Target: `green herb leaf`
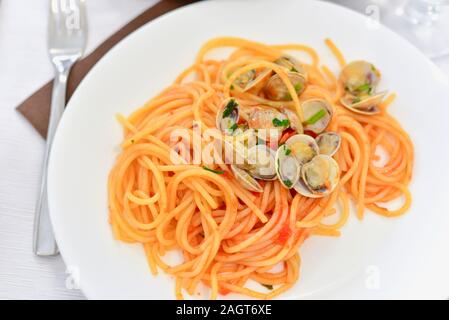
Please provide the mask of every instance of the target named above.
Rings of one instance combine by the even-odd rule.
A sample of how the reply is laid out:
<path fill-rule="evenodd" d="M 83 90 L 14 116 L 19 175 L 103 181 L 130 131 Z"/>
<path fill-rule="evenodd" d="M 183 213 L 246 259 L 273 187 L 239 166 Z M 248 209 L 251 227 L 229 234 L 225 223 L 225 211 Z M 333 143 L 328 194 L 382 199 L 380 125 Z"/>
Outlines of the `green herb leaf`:
<path fill-rule="evenodd" d="M 284 182 L 285 186 L 289 187 L 289 188 L 293 185 L 291 181 L 287 179 L 285 179 L 284 181 L 283 179 L 283 184 Z"/>
<path fill-rule="evenodd" d="M 296 92 L 300 92 L 301 91 L 303 87 L 301 83 L 299 83 L 299 82 L 295 84 L 294 87 Z"/>
<path fill-rule="evenodd" d="M 264 284 L 262 283 L 260 284 L 269 290 L 273 290 L 273 285 L 269 284 Z"/>
<path fill-rule="evenodd" d="M 288 127 L 289 125 L 289 120 L 287 119 L 281 120 L 277 118 L 274 118 L 272 121 L 272 122 L 275 127 Z"/>
<path fill-rule="evenodd" d="M 234 85 L 232 84 L 231 83 L 230 90 L 234 90 Z"/>
<path fill-rule="evenodd" d="M 366 83 L 367 84 L 364 84 L 356 88 L 356 91 L 361 92 L 366 92 L 370 93 L 372 89 L 372 86 L 370 84 Z"/>
<path fill-rule="evenodd" d="M 352 104 L 355 104 L 361 101 L 361 98 L 360 97 L 356 97 L 352 102 Z"/>
<path fill-rule="evenodd" d="M 284 100 L 291 101 L 292 100 L 292 96 L 291 96 L 290 92 L 287 92 L 284 96 Z"/>
<path fill-rule="evenodd" d="M 326 115 L 326 111 L 323 109 L 321 109 L 313 115 L 308 119 L 304 122 L 309 125 L 313 125 L 314 124 Z"/>
<path fill-rule="evenodd" d="M 290 70 L 292 72 L 298 72 L 298 71 L 293 65 Z"/>
<path fill-rule="evenodd" d="M 224 118 L 229 117 L 230 115 L 237 106 L 238 105 L 236 101 L 232 99 L 232 100 L 229 101 L 226 106 L 222 116 Z"/>
<path fill-rule="evenodd" d="M 238 127 L 238 124 L 236 123 L 234 123 L 229 129 L 232 130 L 233 133 Z"/>
<path fill-rule="evenodd" d="M 214 170 L 209 168 L 205 166 L 203 166 L 203 168 L 204 170 L 212 172 L 218 174 L 224 174 L 224 171 L 220 170 Z"/>
<path fill-rule="evenodd" d="M 287 155 L 291 154 L 291 149 L 285 148 L 285 155 Z"/>

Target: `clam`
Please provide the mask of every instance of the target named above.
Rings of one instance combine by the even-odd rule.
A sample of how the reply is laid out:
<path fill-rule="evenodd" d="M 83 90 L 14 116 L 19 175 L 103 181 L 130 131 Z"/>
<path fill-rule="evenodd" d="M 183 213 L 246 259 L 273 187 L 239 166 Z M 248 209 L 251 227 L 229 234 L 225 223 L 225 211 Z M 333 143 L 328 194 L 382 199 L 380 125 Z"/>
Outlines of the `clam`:
<path fill-rule="evenodd" d="M 245 92 L 263 85 L 264 81 L 271 75 L 272 71 L 271 69 L 264 69 L 254 76 L 246 85 L 242 87 L 244 92 Z"/>
<path fill-rule="evenodd" d="M 251 191 L 256 192 L 263 192 L 263 188 L 262 187 L 255 178 L 254 178 L 246 171 L 240 168 L 235 165 L 231 165 L 231 170 L 233 173 L 236 179 L 241 183 L 243 187 Z"/>
<path fill-rule="evenodd" d="M 264 144 L 259 144 L 248 149 L 247 160 L 247 164 L 249 167 L 248 171 L 252 177 L 259 179 L 266 180 L 272 180 L 276 179 L 275 156 L 275 152 Z"/>
<path fill-rule="evenodd" d="M 348 94 L 340 99 L 341 104 L 348 109 L 356 113 L 367 115 L 371 115 L 376 114 L 380 112 L 379 105 L 383 100 L 387 92 L 381 92 L 371 95 L 366 95 L 359 97 Z"/>
<path fill-rule="evenodd" d="M 314 138 L 308 135 L 302 134 L 296 134 L 286 140 L 285 145 L 291 150 L 291 154 L 296 158 L 300 165 L 302 165 L 312 160 L 315 156 L 319 154 L 319 148 Z"/>
<path fill-rule="evenodd" d="M 226 163 L 230 163 L 234 164 L 243 165 L 248 157 L 248 149 L 249 149 L 257 144 L 257 135 L 254 129 L 248 129 L 238 135 L 234 136 L 226 136 L 224 140 L 224 149 L 225 159 Z"/>
<path fill-rule="evenodd" d="M 307 74 L 305 69 L 303 65 L 293 57 L 286 55 L 282 56 L 273 62 L 289 70 L 287 71 L 300 73 L 302 75 L 306 78 L 307 78 Z"/>
<path fill-rule="evenodd" d="M 358 60 L 360 61 L 354 61 L 346 65 L 343 69 L 340 76 L 340 80 L 344 86 L 345 90 L 351 94 L 358 96 L 359 94 L 364 93 L 370 94 L 375 91 L 375 89 L 379 81 L 380 81 L 381 75 L 379 71 L 373 64 L 366 61 Z"/>
<path fill-rule="evenodd" d="M 318 145 L 320 153 L 325 155 L 332 156 L 337 152 L 341 144 L 341 138 L 339 134 L 335 132 L 324 132 L 316 137 L 316 141 Z"/>
<path fill-rule="evenodd" d="M 312 193 L 305 183 L 304 182 L 301 177 L 300 177 L 296 183 L 293 187 L 294 190 L 298 193 L 306 197 L 313 198 L 319 198 L 324 197 L 321 195 Z"/>
<path fill-rule="evenodd" d="M 302 134 L 304 130 L 303 131 L 303 126 L 299 118 L 296 113 L 296 112 L 286 108 L 280 108 L 281 112 L 286 115 L 289 121 L 290 127 L 297 132 L 297 133 Z"/>
<path fill-rule="evenodd" d="M 264 89 L 265 93 L 269 99 L 277 101 L 288 101 L 293 100 L 286 86 L 278 74 L 274 74 L 269 80 Z M 297 95 L 299 96 L 305 89 L 307 80 L 306 80 L 305 76 L 297 72 L 292 72 L 288 71 L 287 74 L 290 81 L 295 89 Z"/>
<path fill-rule="evenodd" d="M 333 110 L 330 104 L 326 100 L 320 99 L 308 99 L 301 104 L 303 112 L 304 118 L 304 130 L 311 131 L 318 134 L 322 132 L 326 129 L 330 122 L 333 114 Z"/>
<path fill-rule="evenodd" d="M 248 124 L 249 128 L 256 129 L 276 129 L 281 131 L 289 127 L 290 122 L 287 116 L 283 113 L 275 109 L 269 108 L 271 109 L 254 108 L 250 113 L 248 120 Z"/>
<path fill-rule="evenodd" d="M 240 87 L 241 89 L 245 88 L 248 84 L 249 83 L 255 79 L 256 75 L 256 70 L 252 69 L 240 75 L 234 80 L 233 84 Z"/>
<path fill-rule="evenodd" d="M 292 153 L 290 148 L 285 144 L 278 148 L 275 159 L 276 174 L 281 183 L 287 188 L 290 189 L 297 183 L 300 177 L 300 164 L 296 158 Z"/>
<path fill-rule="evenodd" d="M 301 177 L 304 184 L 309 190 L 311 194 L 318 196 L 325 196 L 331 193 L 335 188 L 338 184 L 340 175 L 339 167 L 336 161 L 331 157 L 327 155 L 318 155 L 309 162 L 303 165 L 301 169 Z"/>
<path fill-rule="evenodd" d="M 230 98 L 223 101 L 222 105 L 217 113 L 216 120 L 216 124 L 217 128 L 221 130 L 224 134 L 229 135 L 233 135 L 238 127 L 239 115 L 239 108 L 240 110 L 239 104 L 236 99 Z"/>

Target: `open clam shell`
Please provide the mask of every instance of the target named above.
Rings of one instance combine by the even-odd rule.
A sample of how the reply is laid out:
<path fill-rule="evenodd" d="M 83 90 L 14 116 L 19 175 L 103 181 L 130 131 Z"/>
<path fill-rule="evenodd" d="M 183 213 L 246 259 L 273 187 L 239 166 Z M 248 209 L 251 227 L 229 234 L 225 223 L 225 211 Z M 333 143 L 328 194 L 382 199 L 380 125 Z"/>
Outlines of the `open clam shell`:
<path fill-rule="evenodd" d="M 322 99 L 315 99 L 309 99 L 304 101 L 301 105 L 303 111 L 304 119 L 304 130 L 312 131 L 317 134 L 321 133 L 326 129 L 329 124 L 331 120 L 333 115 L 333 111 L 332 107 L 326 100 Z"/>
<path fill-rule="evenodd" d="M 292 98 L 286 86 L 278 74 L 274 74 L 276 75 L 271 76 L 264 89 L 265 93 L 269 99 L 277 101 L 291 101 Z M 306 78 L 301 74 L 297 72 L 287 72 L 288 77 L 292 84 L 295 89 L 296 93 L 298 96 L 305 90 L 307 82 Z"/>
<path fill-rule="evenodd" d="M 248 118 L 248 124 L 249 128 L 256 129 L 270 129 L 283 130 L 289 127 L 290 122 L 287 116 L 283 113 L 275 109 L 271 108 L 270 109 L 254 108 L 251 112 Z"/>
<path fill-rule="evenodd" d="M 320 153 L 325 155 L 332 156 L 339 150 L 341 143 L 341 137 L 338 133 L 334 132 L 324 132 L 316 137 L 315 139 L 318 145 Z"/>
<path fill-rule="evenodd" d="M 375 92 L 376 87 L 380 80 L 381 75 L 378 69 L 371 63 L 361 60 L 357 60 L 359 61 L 354 61 L 346 65 L 343 69 L 340 75 L 340 80 L 344 86 L 345 90 L 351 94 L 355 95 L 359 95 L 363 93 L 372 94 L 370 93 Z"/>
<path fill-rule="evenodd" d="M 223 101 L 221 106 L 218 111 L 216 117 L 216 127 L 222 132 L 227 135 L 233 135 L 238 127 L 239 115 L 240 110 L 240 106 L 237 100 L 233 98 L 230 98 Z"/>
<path fill-rule="evenodd" d="M 307 73 L 304 67 L 298 60 L 291 56 L 287 55 L 284 55 L 274 61 L 277 64 L 285 68 L 290 72 L 296 72 L 302 75 L 307 79 Z"/>
<path fill-rule="evenodd" d="M 240 168 L 235 165 L 231 165 L 231 170 L 233 173 L 235 177 L 242 185 L 242 186 L 248 190 L 255 192 L 263 192 L 263 188 L 262 187 L 255 178 L 254 178 L 246 171 Z"/>
<path fill-rule="evenodd" d="M 346 95 L 340 99 L 341 104 L 348 109 L 356 113 L 367 115 L 372 115 L 380 113 L 379 105 L 381 104 L 387 92 L 380 92 L 369 96 L 365 96 L 361 98 L 350 95 Z"/>
<path fill-rule="evenodd" d="M 269 76 L 273 73 L 271 69 L 265 69 L 257 73 L 256 73 L 252 79 L 245 84 L 247 85 L 242 86 L 244 92 L 261 87 L 262 85 L 263 87 L 264 82 L 268 80 Z"/>
<path fill-rule="evenodd" d="M 275 156 L 275 152 L 270 148 L 263 144 L 262 144 L 251 147 L 248 151 L 247 159 L 246 163 L 250 166 L 248 171 L 252 177 L 259 179 L 266 180 L 272 180 L 276 179 Z"/>
<path fill-rule="evenodd" d="M 312 160 L 315 156 L 319 154 L 319 148 L 314 138 L 308 135 L 302 134 L 297 134 L 292 136 L 286 140 L 285 145 L 291 150 L 291 154 L 296 158 L 300 165 L 302 165 Z"/>
<path fill-rule="evenodd" d="M 289 189 L 293 188 L 298 181 L 300 177 L 300 171 L 301 167 L 300 164 L 294 155 L 292 155 L 291 150 L 285 143 L 277 149 L 275 160 L 277 177 L 284 186 Z"/>
<path fill-rule="evenodd" d="M 281 112 L 286 115 L 289 121 L 289 126 L 299 134 L 302 134 L 304 131 L 302 123 L 299 118 L 295 111 L 293 111 L 287 108 L 280 108 Z"/>
<path fill-rule="evenodd" d="M 309 162 L 303 165 L 301 169 L 301 177 L 304 184 L 309 190 L 312 194 L 320 196 L 325 196 L 331 193 L 335 188 L 338 184 L 340 176 L 340 172 L 339 167 L 336 161 L 330 156 L 321 154 L 315 157 Z"/>
<path fill-rule="evenodd" d="M 242 132 L 241 134 L 233 136 L 225 136 L 223 141 L 224 153 L 225 160 L 227 164 L 236 164 L 243 167 L 246 162 L 248 155 L 248 149 L 258 144 L 257 143 L 257 135 L 256 131 L 252 129 L 249 129 Z"/>
<path fill-rule="evenodd" d="M 304 182 L 301 177 L 300 177 L 296 183 L 293 187 L 294 190 L 298 193 L 306 197 L 313 198 L 320 198 L 325 196 L 323 195 L 315 194 L 310 191 L 310 190 Z"/>
<path fill-rule="evenodd" d="M 246 88 L 248 84 L 256 78 L 256 70 L 252 69 L 240 75 L 234 80 L 233 84 L 241 88 L 242 89 Z"/>

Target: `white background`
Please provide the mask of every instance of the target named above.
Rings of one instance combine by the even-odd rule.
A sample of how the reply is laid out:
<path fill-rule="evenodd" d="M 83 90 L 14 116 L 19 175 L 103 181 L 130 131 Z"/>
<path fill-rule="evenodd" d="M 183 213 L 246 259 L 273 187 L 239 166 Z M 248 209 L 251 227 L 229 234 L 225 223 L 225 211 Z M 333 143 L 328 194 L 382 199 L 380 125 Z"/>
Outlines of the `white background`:
<path fill-rule="evenodd" d="M 44 148 L 44 141 L 37 133 L 14 109 L 18 104 L 52 77 L 52 69 L 47 56 L 46 45 L 46 31 L 48 0 L 0 0 L 0 299 L 80 299 L 84 296 L 78 291 L 65 288 L 67 276 L 64 264 L 60 257 L 44 258 L 35 257 L 32 253 L 32 235 L 35 203 L 39 184 L 41 164 Z M 156 0 L 88 0 L 89 37 L 87 53 L 91 51 L 110 35 L 131 19 L 158 1 Z M 449 56 L 435 61 L 449 76 Z M 348 3 L 352 0 L 339 0 Z"/>

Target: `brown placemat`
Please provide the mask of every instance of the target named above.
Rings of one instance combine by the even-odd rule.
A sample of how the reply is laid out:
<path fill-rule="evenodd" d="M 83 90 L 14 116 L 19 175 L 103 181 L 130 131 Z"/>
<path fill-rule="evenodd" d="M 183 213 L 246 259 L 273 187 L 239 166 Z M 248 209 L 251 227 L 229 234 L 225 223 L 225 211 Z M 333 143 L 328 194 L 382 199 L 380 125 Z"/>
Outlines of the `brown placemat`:
<path fill-rule="evenodd" d="M 76 63 L 73 67 L 69 76 L 66 100 L 68 101 L 76 88 L 87 73 L 96 63 L 100 59 L 116 44 L 125 37 L 146 23 L 168 12 L 177 8 L 196 1 L 197 0 L 162 0 L 150 8 L 134 19 L 105 41 L 89 55 Z M 31 124 L 39 133 L 44 138 L 46 137 L 49 118 L 52 88 L 52 81 L 50 81 L 29 97 L 16 108 Z"/>

